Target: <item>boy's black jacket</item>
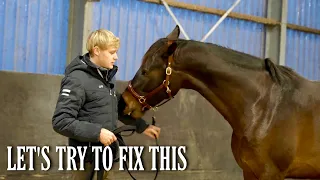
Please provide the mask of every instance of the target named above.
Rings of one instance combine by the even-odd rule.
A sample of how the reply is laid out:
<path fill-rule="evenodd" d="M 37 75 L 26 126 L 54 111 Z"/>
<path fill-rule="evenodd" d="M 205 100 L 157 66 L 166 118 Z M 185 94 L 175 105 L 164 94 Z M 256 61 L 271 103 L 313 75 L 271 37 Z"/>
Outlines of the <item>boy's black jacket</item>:
<path fill-rule="evenodd" d="M 117 66 L 110 70 L 103 69 L 98 67 L 90 61 L 88 53 L 74 59 L 67 67 L 65 71 L 65 76 L 61 82 L 61 87 L 55 110 L 53 115 L 52 122 L 53 128 L 56 132 L 69 138 L 69 145 L 76 146 L 101 145 L 103 144 L 99 143 L 99 138 L 101 127 L 111 131 L 117 128 L 117 121 L 118 119 L 125 124 L 135 124 L 137 127 L 137 132 L 142 133 L 149 125 L 142 119 L 136 120 L 127 115 L 123 115 L 122 112 L 125 105 L 121 95 L 116 90 L 114 77 L 118 69 Z"/>

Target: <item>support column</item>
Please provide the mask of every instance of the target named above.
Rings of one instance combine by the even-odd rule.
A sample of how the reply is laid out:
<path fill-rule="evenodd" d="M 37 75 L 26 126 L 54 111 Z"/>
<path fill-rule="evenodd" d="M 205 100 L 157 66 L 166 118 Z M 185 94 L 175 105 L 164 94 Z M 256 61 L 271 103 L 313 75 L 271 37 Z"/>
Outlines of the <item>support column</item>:
<path fill-rule="evenodd" d="M 287 8 L 286 1 L 288 0 L 268 0 L 267 11 L 267 18 L 269 18 L 273 19 L 277 21 L 281 21 L 281 26 L 267 26 L 266 29 L 265 54 L 265 58 L 271 58 L 271 60 L 275 63 L 280 64 L 284 64 L 285 60 L 286 46 L 286 36 Z"/>
<path fill-rule="evenodd" d="M 286 46 L 287 28 L 287 23 L 288 5 L 288 0 L 282 0 L 282 9 L 281 26 L 281 31 L 280 36 L 281 34 L 280 43 L 280 51 L 279 64 L 281 65 L 285 65 L 286 53 Z"/>
<path fill-rule="evenodd" d="M 87 0 L 69 0 L 70 2 L 69 18 L 68 31 L 68 40 L 67 53 L 67 57 L 66 61 L 68 65 L 72 60 L 74 58 L 78 55 L 82 54 L 83 29 L 84 13 L 84 9 L 86 1 Z"/>
<path fill-rule="evenodd" d="M 87 38 L 92 30 L 92 15 L 93 3 L 99 2 L 101 0 L 85 0 L 87 1 L 85 5 L 83 13 L 84 15 L 83 27 L 82 32 L 83 32 L 82 45 L 82 53 L 86 53 L 87 52 L 86 48 L 86 44 Z"/>

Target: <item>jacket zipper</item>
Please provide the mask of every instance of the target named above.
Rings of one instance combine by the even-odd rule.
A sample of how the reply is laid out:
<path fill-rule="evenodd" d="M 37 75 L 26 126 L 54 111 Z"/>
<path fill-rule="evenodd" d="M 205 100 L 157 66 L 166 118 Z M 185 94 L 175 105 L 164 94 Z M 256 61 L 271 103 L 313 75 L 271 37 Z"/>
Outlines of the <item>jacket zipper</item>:
<path fill-rule="evenodd" d="M 109 89 L 109 93 L 111 101 L 111 108 L 112 110 L 111 115 L 112 117 L 111 122 L 112 126 L 115 126 L 114 121 L 113 121 L 114 119 L 114 115 L 115 117 L 114 112 L 115 114 L 114 110 L 115 111 L 113 99 L 112 95 L 112 91 L 110 87 Z M 98 68 L 97 69 L 97 70 L 100 75 L 102 79 L 104 84 L 108 87 L 107 84 L 108 84 L 106 80 L 104 79 L 102 74 Z M 107 79 L 109 72 L 110 71 L 107 71 L 106 78 Z"/>
<path fill-rule="evenodd" d="M 111 122 L 113 127 L 112 128 L 114 127 L 114 112 L 115 114 L 114 110 L 115 111 L 113 98 L 112 91 L 110 88 L 111 97 L 112 105 L 112 118 Z"/>

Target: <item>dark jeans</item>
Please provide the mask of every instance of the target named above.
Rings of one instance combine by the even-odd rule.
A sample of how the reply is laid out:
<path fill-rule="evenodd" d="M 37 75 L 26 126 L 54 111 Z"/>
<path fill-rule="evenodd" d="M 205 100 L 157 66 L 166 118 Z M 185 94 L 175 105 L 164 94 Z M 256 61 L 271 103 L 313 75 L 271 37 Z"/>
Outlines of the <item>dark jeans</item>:
<path fill-rule="evenodd" d="M 91 162 L 86 162 L 84 166 L 85 170 L 80 171 L 80 170 L 72 172 L 72 179 L 75 180 L 107 180 L 108 173 L 104 168 L 102 162 L 103 161 L 102 157 L 102 153 L 100 153 L 99 156 L 99 171 L 95 170 L 94 171 L 95 166 L 95 162 L 94 160 Z M 117 147 L 115 143 L 111 144 L 113 145 L 110 145 L 111 148 L 114 156 L 116 155 L 117 151 Z M 79 163 L 77 163 L 77 167 L 79 167 Z M 106 159 L 106 162 L 108 162 L 108 159 Z M 95 159 L 94 156 L 93 159 Z"/>

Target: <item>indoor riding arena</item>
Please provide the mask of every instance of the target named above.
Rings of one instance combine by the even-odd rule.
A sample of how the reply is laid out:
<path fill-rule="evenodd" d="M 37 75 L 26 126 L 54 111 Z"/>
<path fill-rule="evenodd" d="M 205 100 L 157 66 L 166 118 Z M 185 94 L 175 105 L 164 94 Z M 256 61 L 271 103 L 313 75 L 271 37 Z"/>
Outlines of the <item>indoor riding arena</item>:
<path fill-rule="evenodd" d="M 73 151 L 66 151 L 60 154 L 57 150 L 57 146 L 68 147 L 68 138 L 57 133 L 53 128 L 52 118 L 60 92 L 61 81 L 64 76 L 65 69 L 75 57 L 87 53 L 86 42 L 91 32 L 100 29 L 107 29 L 120 39 L 120 47 L 117 53 L 118 59 L 115 64 L 119 68 L 116 76 L 116 89 L 123 93 L 142 65 L 151 63 L 142 63 L 146 53 L 153 44 L 161 38 L 171 37 L 179 29 L 179 37 L 183 42 L 196 41 L 200 43 L 199 48 L 191 49 L 194 54 L 186 64 L 196 62 L 203 56 L 197 56 L 213 43 L 223 47 L 234 64 L 244 65 L 249 58 L 261 62 L 270 60 L 268 72 L 276 78 L 289 77 L 281 66 L 286 66 L 298 74 L 290 76 L 292 81 L 299 81 L 293 78 L 303 79 L 305 89 L 280 97 L 292 99 L 309 107 L 308 111 L 303 111 L 303 115 L 299 114 L 303 107 L 286 102 L 285 108 L 292 107 L 289 113 L 278 108 L 276 113 L 272 109 L 276 107 L 270 104 L 255 113 L 250 127 L 261 125 L 264 130 L 245 131 L 236 145 L 231 142 L 237 132 L 227 119 L 231 111 L 223 111 L 215 105 L 221 104 L 225 96 L 221 96 L 218 102 L 212 103 L 210 98 L 203 96 L 206 92 L 190 88 L 181 88 L 173 98 L 156 109 L 150 109 L 142 118 L 150 124 L 155 115 L 156 126 L 161 128 L 161 134 L 157 140 L 138 133 L 123 138 L 127 146 L 143 146 L 143 170 L 129 170 L 137 180 L 153 180 L 157 172 L 151 168 L 158 163 L 167 166 L 159 170 L 156 180 L 283 180 L 284 173 L 303 174 L 296 179 L 320 179 L 320 139 L 320 84 L 320 0 L 315 0 L 0 0 L 0 152 L 0 179 L 47 180 L 73 179 L 69 158 Z M 112 168 L 109 172 L 108 179 L 132 179 L 127 171 L 120 168 L 120 162 L 113 162 Z M 232 116 L 239 122 L 249 120 L 251 116 L 242 112 L 243 106 L 236 106 L 237 101 L 230 100 L 228 104 L 234 104 L 232 112 L 241 112 L 244 116 Z M 205 62 L 206 65 L 189 67 L 190 72 L 207 69 L 220 70 L 222 74 L 226 67 L 210 66 L 211 62 Z M 149 148 L 156 146 L 166 146 L 168 155 L 164 158 L 165 153 L 159 153 L 156 163 Z M 276 117 L 281 117 L 284 123 L 279 123 L 277 134 L 273 131 L 266 130 Z M 219 80 L 203 86 L 222 91 L 228 87 L 228 83 L 221 85 Z M 228 96 L 234 98 L 243 96 L 240 89 L 247 86 L 243 84 L 238 88 L 234 88 Z M 219 60 L 219 55 L 213 54 L 212 58 L 202 58 L 202 62 Z M 253 82 L 254 75 L 239 77 L 244 82 Z M 230 69 L 234 68 L 235 74 L 241 68 L 229 65 Z M 251 103 L 252 110 L 260 103 Z M 256 148 L 268 143 L 268 152 L 265 147 Z M 178 151 L 179 147 L 185 147 L 185 151 Z M 264 118 L 259 113 L 268 112 Z M 173 79 L 169 87 L 176 85 Z M 310 95 L 300 95 L 307 91 Z M 284 179 L 294 179 L 292 175 Z M 125 125 L 119 121 L 117 126 Z M 231 73 L 228 77 L 238 76 Z M 262 81 L 251 87 L 259 86 Z M 248 176 L 245 172 L 250 172 L 252 176 Z M 252 102 L 247 99 L 243 103 Z M 290 112 L 298 114 L 290 116 Z"/>

